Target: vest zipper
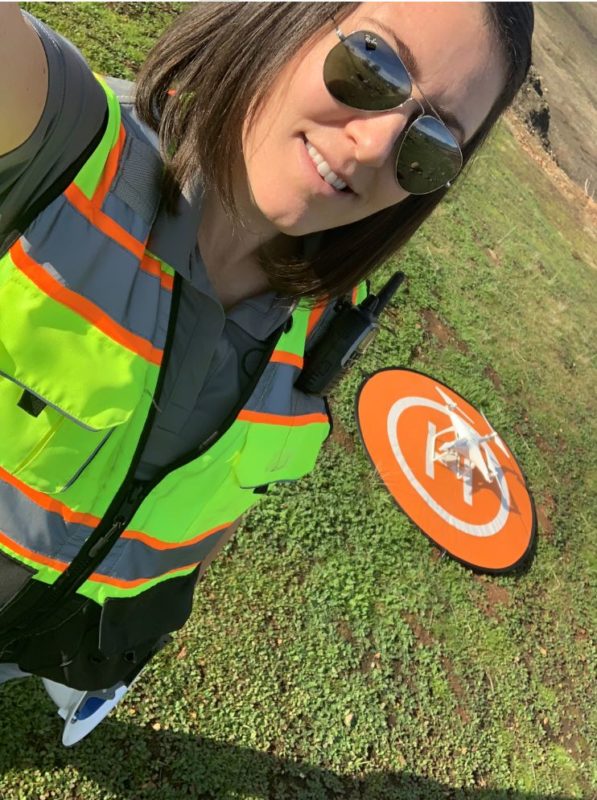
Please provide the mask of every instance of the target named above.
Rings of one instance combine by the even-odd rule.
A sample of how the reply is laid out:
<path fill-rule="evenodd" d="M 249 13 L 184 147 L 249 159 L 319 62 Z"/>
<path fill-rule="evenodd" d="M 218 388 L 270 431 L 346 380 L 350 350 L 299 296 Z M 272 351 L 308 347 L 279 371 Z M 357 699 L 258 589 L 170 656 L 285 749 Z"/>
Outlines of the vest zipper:
<path fill-rule="evenodd" d="M 58 585 L 63 579 L 61 598 L 74 591 L 89 577 L 105 557 L 130 522 L 145 497 L 171 472 L 197 458 L 220 439 L 231 426 L 251 395 L 269 360 L 283 331 L 281 326 L 271 337 L 272 341 L 264 354 L 253 379 L 221 427 L 213 433 L 199 446 L 166 467 L 150 481 L 140 481 L 133 478 L 123 484 L 128 490 L 114 514 L 109 516 L 110 524 L 106 523 L 106 516 L 73 561 L 68 569 L 54 585 L 58 591 Z M 129 472 L 133 475 L 141 456 L 155 413 L 153 404 L 144 429 Z M 166 373 L 163 365 L 161 374 Z M 68 583 L 64 579 L 69 578 Z"/>
<path fill-rule="evenodd" d="M 98 539 L 88 552 L 88 557 L 93 558 L 103 550 L 105 545 L 110 541 L 115 534 L 119 535 L 124 530 L 125 524 L 125 519 L 122 517 L 118 517 L 106 533 Z"/>
<path fill-rule="evenodd" d="M 92 560 L 93 564 L 99 564 L 103 559 L 111 547 L 113 543 L 121 534 L 137 509 L 146 493 L 146 482 L 135 482 L 132 487 L 124 503 L 120 506 L 118 515 L 114 519 L 108 530 L 98 538 L 94 542 L 90 547 L 87 554 L 88 559 Z"/>
<path fill-rule="evenodd" d="M 270 346 L 266 349 L 254 376 L 243 395 L 222 426 L 199 446 L 166 467 L 150 481 L 139 481 L 133 477 L 152 427 L 156 410 L 154 402 L 150 407 L 147 419 L 126 476 L 100 523 L 65 571 L 50 588 L 52 599 L 37 619 L 27 619 L 27 632 L 34 632 L 66 597 L 76 591 L 95 570 L 121 535 L 144 499 L 166 475 L 197 458 L 222 437 L 234 422 L 255 388 L 284 330 L 284 326 L 280 326 L 271 336 Z M 175 273 L 170 319 L 162 363 L 154 396 L 159 399 L 173 340 L 181 289 L 181 276 Z"/>

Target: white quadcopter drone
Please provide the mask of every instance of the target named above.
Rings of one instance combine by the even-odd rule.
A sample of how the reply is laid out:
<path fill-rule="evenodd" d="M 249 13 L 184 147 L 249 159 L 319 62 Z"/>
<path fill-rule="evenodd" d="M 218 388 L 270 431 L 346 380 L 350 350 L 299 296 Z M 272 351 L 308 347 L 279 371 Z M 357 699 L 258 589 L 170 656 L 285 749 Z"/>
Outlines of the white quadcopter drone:
<path fill-rule="evenodd" d="M 445 402 L 445 412 L 449 417 L 452 425 L 437 432 L 435 426 L 430 422 L 428 431 L 426 461 L 426 471 L 429 477 L 434 477 L 434 462 L 440 462 L 454 471 L 459 479 L 464 481 L 464 499 L 467 504 L 472 505 L 473 471 L 476 467 L 488 484 L 500 479 L 502 470 L 488 443 L 494 441 L 506 456 L 510 459 L 510 454 L 496 432 L 491 427 L 484 414 L 482 415 L 492 433 L 481 436 L 463 417 L 473 422 L 469 415 L 463 410 L 441 389 L 436 386 L 437 391 Z M 436 450 L 437 439 L 448 433 L 453 433 L 455 438 L 442 443 Z"/>

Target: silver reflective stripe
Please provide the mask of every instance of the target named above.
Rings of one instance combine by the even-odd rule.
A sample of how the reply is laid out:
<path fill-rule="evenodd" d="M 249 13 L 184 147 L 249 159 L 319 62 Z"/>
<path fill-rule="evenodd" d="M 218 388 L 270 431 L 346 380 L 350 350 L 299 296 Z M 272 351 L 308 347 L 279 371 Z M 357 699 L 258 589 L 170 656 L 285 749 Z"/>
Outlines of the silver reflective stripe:
<path fill-rule="evenodd" d="M 125 104 L 129 104 L 134 102 L 136 93 L 136 84 L 131 81 L 110 76 L 102 76 L 105 82 L 118 97 L 119 101 Z"/>
<path fill-rule="evenodd" d="M 49 511 L 36 503 L 16 487 L 0 478 L 0 535 L 31 551 L 31 559 L 35 562 L 35 554 L 60 561 L 66 567 L 78 552 L 94 528 L 79 522 L 68 522 L 56 511 Z"/>
<path fill-rule="evenodd" d="M 158 577 L 172 570 L 194 565 L 203 560 L 211 551 L 228 529 L 233 520 L 229 520 L 222 528 L 196 543 L 188 546 L 181 544 L 172 549 L 155 549 L 141 541 L 133 539 L 120 538 L 116 543 L 106 558 L 94 571 L 99 575 L 104 575 L 126 581 L 133 581 Z"/>
<path fill-rule="evenodd" d="M 52 566 L 62 570 L 68 567 L 95 528 L 79 522 L 68 522 L 57 512 L 47 510 L 33 501 L 16 487 L 0 479 L 0 540 L 8 539 L 29 551 L 28 557 L 35 562 L 36 554 L 61 563 Z M 223 524 L 221 528 L 198 542 L 189 545 L 179 544 L 170 549 L 154 548 L 143 541 L 121 537 L 95 571 L 100 576 L 112 577 L 125 581 L 134 581 L 158 577 L 172 570 L 196 564 L 204 559 L 229 528 L 231 520 Z"/>
<path fill-rule="evenodd" d="M 93 303 L 125 329 L 149 341 L 158 349 L 164 348 L 168 319 L 171 291 L 162 285 L 160 276 L 141 269 L 137 257 L 100 232 L 77 213 L 64 199 L 57 201 L 59 220 L 53 214 L 43 213 L 32 223 L 25 238 L 21 239 L 25 252 L 55 280 L 59 279 L 65 286 Z M 63 246 L 65 241 L 69 243 L 68 247 Z"/>
<path fill-rule="evenodd" d="M 288 364 L 276 363 L 269 363 L 264 371 L 260 381 L 245 406 L 244 410 L 287 416 L 296 416 L 315 413 L 326 413 L 325 403 L 322 398 L 306 394 L 294 388 L 294 383 L 300 372 L 299 368 Z"/>

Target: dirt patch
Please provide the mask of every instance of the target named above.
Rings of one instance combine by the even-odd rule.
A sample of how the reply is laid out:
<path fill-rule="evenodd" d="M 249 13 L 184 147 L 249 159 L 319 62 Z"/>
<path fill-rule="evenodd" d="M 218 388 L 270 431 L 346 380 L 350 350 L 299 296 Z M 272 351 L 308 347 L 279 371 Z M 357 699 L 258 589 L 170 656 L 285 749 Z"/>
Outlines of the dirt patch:
<path fill-rule="evenodd" d="M 442 666 L 446 674 L 448 684 L 456 701 L 456 712 L 464 724 L 470 722 L 470 714 L 465 707 L 468 694 L 460 679 L 455 673 L 452 663 L 446 656 L 441 659 Z"/>
<path fill-rule="evenodd" d="M 337 630 L 339 634 L 344 640 L 354 646 L 356 643 L 353 633 L 349 625 L 346 620 L 339 620 L 337 624 Z"/>
<path fill-rule="evenodd" d="M 484 370 L 484 376 L 489 379 L 492 384 L 497 390 L 501 390 L 503 385 L 501 380 L 499 376 L 495 370 L 491 366 L 487 366 Z"/>
<path fill-rule="evenodd" d="M 552 519 L 557 509 L 557 505 L 555 499 L 551 494 L 547 494 L 540 501 L 536 503 L 536 509 L 538 526 L 540 534 L 548 540 L 552 540 L 554 535 L 554 525 Z"/>
<path fill-rule="evenodd" d="M 379 652 L 368 651 L 361 659 L 359 667 L 361 673 L 365 675 L 369 674 L 374 669 L 379 667 L 381 658 L 381 653 Z"/>
<path fill-rule="evenodd" d="M 542 719 L 542 725 L 550 739 L 563 747 L 575 761 L 582 763 L 590 763 L 593 754 L 587 740 L 578 732 L 586 728 L 586 718 L 582 710 L 572 704 L 564 704 L 559 711 L 560 723 L 557 730 L 553 729 L 548 718 Z"/>
<path fill-rule="evenodd" d="M 476 605 L 487 617 L 501 621 L 503 608 L 509 608 L 512 604 L 512 599 L 508 589 L 480 575 L 474 575 L 475 582 L 481 585 L 483 590 L 482 594 L 476 598 Z"/>
<path fill-rule="evenodd" d="M 431 633 L 422 626 L 421 621 L 417 615 L 412 613 L 402 615 L 403 620 L 408 624 L 417 642 L 418 643 L 424 646 L 429 646 L 435 643 L 435 640 Z"/>
<path fill-rule="evenodd" d="M 539 141 L 527 128 L 524 122 L 511 110 L 505 114 L 504 119 L 507 126 L 526 155 L 539 165 L 542 171 L 566 202 L 569 209 L 576 219 L 579 225 L 592 235 L 597 225 L 597 191 L 594 192 L 594 198 L 585 192 L 584 188 L 575 183 L 559 166 L 555 159 L 543 149 Z M 577 252 L 579 259 L 595 268 L 595 261 L 582 258 Z"/>
<path fill-rule="evenodd" d="M 594 134 L 597 123 L 597 82 L 595 78 L 594 55 L 597 44 L 597 5 L 589 3 L 559 3 L 535 4 L 535 29 L 533 39 L 533 64 L 526 80 L 513 104 L 514 113 L 535 136 L 552 159 L 577 185 L 587 197 L 597 198 L 597 141 Z"/>
<path fill-rule="evenodd" d="M 559 440 L 549 441 L 537 431 L 531 429 L 528 423 L 528 417 L 525 417 L 525 423 L 517 423 L 513 426 L 516 432 L 522 439 L 531 440 L 537 448 L 548 460 L 552 460 L 562 452 L 562 443 L 557 444 Z"/>
<path fill-rule="evenodd" d="M 439 561 L 446 556 L 446 551 L 434 544 L 430 541 L 431 548 L 430 549 L 430 560 L 434 563 Z"/>
<path fill-rule="evenodd" d="M 486 585 L 486 596 L 489 607 L 493 609 L 497 606 L 511 606 L 511 597 L 507 588 L 491 583 Z"/>
<path fill-rule="evenodd" d="M 585 187 L 588 194 L 597 197 L 597 141 L 594 132 L 597 127 L 597 84 L 594 58 L 597 45 L 597 5 L 590 3 L 541 3 L 535 5 L 536 22 L 533 43 L 533 62 L 537 72 L 541 77 L 543 96 L 549 107 L 549 142 L 559 165 L 581 188 Z"/>
<path fill-rule="evenodd" d="M 576 629 L 574 635 L 575 641 L 584 643 L 589 641 L 589 634 L 587 629 L 581 627 Z"/>
<path fill-rule="evenodd" d="M 527 79 L 518 94 L 513 104 L 513 109 L 525 124 L 531 133 L 535 134 L 544 148 L 551 156 L 555 157 L 550 143 L 549 134 L 551 115 L 550 108 L 546 98 L 542 83 L 543 79 L 536 67 L 531 66 Z"/>
<path fill-rule="evenodd" d="M 334 420 L 333 429 L 329 441 L 337 444 L 341 448 L 347 452 L 352 453 L 355 451 L 355 442 L 353 437 L 346 429 L 340 420 L 336 417 Z"/>
<path fill-rule="evenodd" d="M 422 318 L 422 324 L 426 335 L 435 338 L 442 346 L 451 346 L 458 350 L 461 354 L 469 354 L 469 348 L 457 335 L 453 328 L 439 318 L 433 310 L 429 309 L 424 309 L 421 314 Z"/>

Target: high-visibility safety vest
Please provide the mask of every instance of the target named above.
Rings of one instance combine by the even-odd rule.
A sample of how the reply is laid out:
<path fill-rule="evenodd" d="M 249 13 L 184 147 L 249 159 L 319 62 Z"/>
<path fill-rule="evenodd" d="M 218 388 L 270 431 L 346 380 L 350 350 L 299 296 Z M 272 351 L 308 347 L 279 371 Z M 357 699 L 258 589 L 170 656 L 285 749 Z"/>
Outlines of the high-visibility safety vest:
<path fill-rule="evenodd" d="M 193 572 L 226 528 L 262 497 L 261 487 L 274 482 L 298 480 L 312 469 L 330 427 L 325 400 L 299 392 L 293 385 L 302 367 L 307 334 L 318 312 L 301 301 L 257 375 L 250 392 L 223 430 L 152 484 L 136 482 L 133 474 L 151 423 L 154 399 L 159 391 L 180 276 L 146 247 L 153 221 L 145 212 L 144 196 L 152 187 L 137 186 L 137 198 L 128 203 L 114 189 L 130 166 L 127 130 L 116 94 L 100 79 L 108 100 L 108 122 L 100 142 L 65 191 L 44 209 L 0 259 L 0 550 L 15 562 L 30 568 L 32 579 L 52 586 L 55 602 L 75 592 L 102 606 L 110 598 L 130 599 L 166 581 Z M 352 298 L 360 302 L 367 290 L 362 284 Z"/>

